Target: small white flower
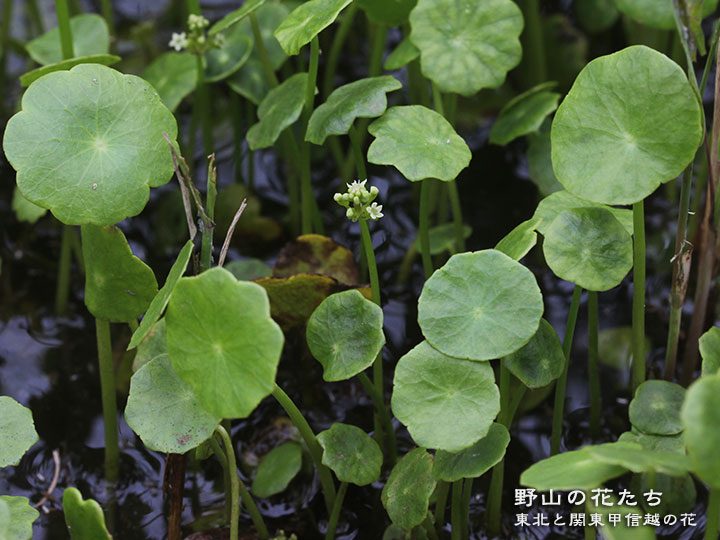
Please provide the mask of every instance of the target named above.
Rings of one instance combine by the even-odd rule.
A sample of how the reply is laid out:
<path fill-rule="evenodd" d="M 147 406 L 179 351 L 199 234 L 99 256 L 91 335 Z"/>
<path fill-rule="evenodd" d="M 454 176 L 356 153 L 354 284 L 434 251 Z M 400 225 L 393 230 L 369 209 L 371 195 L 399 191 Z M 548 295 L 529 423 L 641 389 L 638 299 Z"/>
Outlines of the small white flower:
<path fill-rule="evenodd" d="M 373 202 L 367 209 L 368 214 L 371 219 L 376 220 L 382 218 L 384 214 L 381 211 L 383 207 L 375 202 Z"/>
<path fill-rule="evenodd" d="M 192 30 L 199 30 L 204 28 L 209 25 L 209 21 L 204 16 L 194 14 L 190 14 L 188 18 L 188 27 Z"/>
<path fill-rule="evenodd" d="M 365 185 L 367 181 L 367 179 L 361 182 L 353 181 L 352 184 L 346 184 L 348 188 L 348 193 L 352 195 L 358 195 L 362 194 L 365 189 Z"/>
<path fill-rule="evenodd" d="M 185 32 L 179 33 L 173 33 L 170 41 L 169 46 L 179 52 L 188 46 L 188 40 L 187 36 Z"/>

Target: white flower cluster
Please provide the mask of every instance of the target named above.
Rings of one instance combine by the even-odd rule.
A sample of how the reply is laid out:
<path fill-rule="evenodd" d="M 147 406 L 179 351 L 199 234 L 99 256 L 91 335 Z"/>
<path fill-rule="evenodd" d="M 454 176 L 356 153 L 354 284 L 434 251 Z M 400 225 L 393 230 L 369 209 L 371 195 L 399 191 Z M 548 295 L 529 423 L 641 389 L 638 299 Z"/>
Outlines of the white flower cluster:
<path fill-rule="evenodd" d="M 347 209 L 346 216 L 354 222 L 360 219 L 367 220 L 377 220 L 383 217 L 382 206 L 373 201 L 377 196 L 379 192 L 377 187 L 371 186 L 369 190 L 365 187 L 367 179 L 361 182 L 353 181 L 352 184 L 346 184 L 348 189 L 347 193 L 335 193 L 334 200 L 339 204 Z"/>
<path fill-rule="evenodd" d="M 179 52 L 186 49 L 195 54 L 204 55 L 211 47 L 222 48 L 226 42 L 223 35 L 217 34 L 208 40 L 205 30 L 209 25 L 209 20 L 200 15 L 191 14 L 188 18 L 189 35 L 185 32 L 177 33 L 173 33 L 170 41 L 169 46 Z"/>

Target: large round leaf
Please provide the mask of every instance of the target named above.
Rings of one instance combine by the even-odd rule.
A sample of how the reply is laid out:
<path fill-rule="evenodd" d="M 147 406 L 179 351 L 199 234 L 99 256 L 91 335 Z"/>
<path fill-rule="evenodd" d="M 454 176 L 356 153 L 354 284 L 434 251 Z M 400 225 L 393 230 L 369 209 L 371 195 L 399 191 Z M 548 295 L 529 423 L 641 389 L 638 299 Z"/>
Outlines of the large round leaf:
<path fill-rule="evenodd" d="M 374 22 L 380 24 L 385 24 L 393 26 L 398 26 L 406 22 L 411 11 L 417 3 L 417 0 L 393 0 L 389 2 L 385 0 L 355 0 L 357 5 L 365 11 L 369 19 Z"/>
<path fill-rule="evenodd" d="M 75 57 L 87 56 L 99 54 L 105 54 L 109 52 L 109 32 L 106 22 L 99 14 L 82 14 L 70 18 L 70 25 L 73 41 L 73 52 Z M 59 28 L 56 27 L 27 43 L 26 49 L 33 60 L 43 65 L 52 64 L 63 61 Z"/>
<path fill-rule="evenodd" d="M 387 105 L 386 93 L 399 89 L 403 85 L 396 79 L 390 75 L 361 79 L 342 86 L 332 92 L 325 103 L 321 105 L 315 110 L 310 118 L 305 136 L 305 140 L 321 146 L 329 135 L 342 135 L 348 132 L 357 117 L 370 118 L 380 116 L 385 112 Z"/>
<path fill-rule="evenodd" d="M 0 495 L 0 517 L 2 517 L 2 507 L 4 507 L 4 512 L 9 516 L 9 520 L 3 524 L 0 520 L 0 538 L 11 540 L 31 540 L 33 533 L 32 523 L 39 517 L 39 512 L 30 505 L 30 501 L 25 497 L 19 496 Z M 4 531 L 5 536 L 1 536 Z M 2 530 L 5 525 L 5 531 Z"/>
<path fill-rule="evenodd" d="M 18 464 L 25 453 L 38 439 L 30 409 L 23 406 L 9 396 L 0 396 L 0 467 Z"/>
<path fill-rule="evenodd" d="M 546 386 L 562 375 L 566 361 L 560 340 L 555 330 L 546 320 L 542 318 L 538 330 L 526 345 L 502 360 L 511 373 L 517 377 L 527 388 L 540 388 Z"/>
<path fill-rule="evenodd" d="M 292 11 L 277 29 L 274 34 L 284 51 L 289 55 L 295 55 L 299 53 L 300 49 L 334 21 L 338 15 L 353 0 L 310 0 L 302 4 Z"/>
<path fill-rule="evenodd" d="M 400 526 L 409 531 L 424 520 L 428 510 L 429 500 L 436 483 L 432 475 L 432 467 L 433 457 L 422 448 L 415 448 L 400 459 L 393 469 L 383 489 L 381 497 L 384 506 L 393 523 Z"/>
<path fill-rule="evenodd" d="M 626 468 L 618 465 L 605 463 L 599 460 L 585 448 L 562 453 L 536 463 L 523 472 L 520 478 L 520 484 L 542 491 L 552 490 L 572 490 L 576 489 L 587 490 L 599 487 L 605 482 L 627 472 Z"/>
<path fill-rule="evenodd" d="M 366 298 L 356 289 L 330 295 L 314 311 L 307 324 L 307 342 L 312 354 L 324 366 L 323 378 L 327 381 L 346 380 L 360 373 L 372 364 L 384 345 L 385 339 L 382 328 L 383 324 L 383 314 L 381 308 Z"/>
<path fill-rule="evenodd" d="M 418 302 L 418 321 L 425 337 L 432 346 L 450 356 L 475 360 L 486 360 L 502 357 L 514 352 L 527 343 L 537 330 L 543 311 L 542 296 L 534 276 L 528 269 L 501 252 L 494 250 L 485 250 L 480 252 L 458 254 L 451 257 L 445 265 L 434 273 L 424 286 Z"/>
<path fill-rule="evenodd" d="M 231 273 L 221 268 L 213 268 L 196 277 L 182 278 L 175 287 L 168 306 L 166 316 L 168 350 L 175 372 L 194 389 L 203 407 L 220 418 L 242 418 L 250 415 L 260 401 L 271 393 L 283 344 L 283 333 L 270 316 L 269 300 L 263 288 L 254 283 L 238 281 Z"/>
<path fill-rule="evenodd" d="M 491 130 L 489 139 L 492 144 L 505 145 L 518 137 L 538 131 L 546 117 L 552 113 L 557 108 L 560 94 L 546 90 L 547 86 L 554 86 L 554 83 L 545 83 L 516 97 L 506 104 L 500 112 Z"/>
<path fill-rule="evenodd" d="M 504 457 L 507 446 L 510 440 L 510 436 L 506 428 L 502 424 L 492 423 L 487 435 L 468 448 L 458 453 L 452 453 L 440 450 L 436 452 L 433 468 L 433 475 L 436 479 L 450 482 L 454 482 L 464 478 L 476 478 L 482 475 L 499 462 Z"/>
<path fill-rule="evenodd" d="M 473 362 L 447 356 L 432 347 L 425 340 L 400 359 L 395 370 L 391 405 L 394 414 L 408 429 L 415 442 L 421 446 L 455 452 L 465 449 L 486 435 L 500 409 L 499 393 L 490 364 L 485 362 Z"/>
<path fill-rule="evenodd" d="M 188 52 L 179 53 L 175 52 L 166 52 L 154 60 L 143 73 L 143 78 L 149 82 L 157 91 L 165 105 L 173 112 L 183 99 L 195 90 L 197 83 L 198 70 L 195 56 Z"/>
<path fill-rule="evenodd" d="M 702 358 L 702 375 L 711 375 L 720 372 L 720 327 L 712 327 L 699 339 L 699 348 Z"/>
<path fill-rule="evenodd" d="M 605 291 L 618 285 L 633 266 L 633 248 L 631 236 L 611 212 L 603 208 L 574 208 L 565 211 L 556 217 L 544 233 L 543 251 L 548 265 L 557 276 L 592 291 Z"/>
<path fill-rule="evenodd" d="M 633 221 L 632 210 L 611 207 L 606 205 L 585 200 L 578 197 L 564 190 L 559 190 L 547 196 L 540 201 L 533 216 L 537 221 L 537 230 L 544 234 L 556 218 L 559 215 L 566 210 L 574 208 L 603 208 L 611 212 L 622 225 L 629 234 L 633 234 Z"/>
<path fill-rule="evenodd" d="M 421 50 L 421 64 L 423 74 L 434 82 L 442 91 L 471 95 L 484 88 L 497 88 L 504 82 L 506 73 L 520 62 L 522 51 L 519 39 L 523 26 L 522 12 L 512 0 L 485 0 L 481 2 L 465 0 L 420 0 L 410 15 L 411 30 L 410 39 Z"/>
<path fill-rule="evenodd" d="M 681 415 L 684 432 L 685 444 L 693 465 L 693 472 L 714 489 L 720 489 L 720 461 L 718 457 L 718 448 L 720 448 L 720 375 L 702 377 L 691 385 L 688 390 L 686 399 L 682 406 Z"/>
<path fill-rule="evenodd" d="M 174 118 L 150 84 L 138 77 L 119 73 L 111 68 L 96 64 L 81 64 L 69 70 L 52 73 L 35 81 L 23 95 L 21 111 L 12 117 L 6 127 L 3 143 L 5 154 L 17 172 L 17 184 L 23 195 L 38 206 L 49 208 L 57 218 L 67 224 L 84 224 L 111 225 L 141 212 L 148 200 L 149 188 L 169 182 L 173 172 L 172 156 L 162 132 L 174 140 L 178 131 Z"/>
<path fill-rule="evenodd" d="M 251 488 L 254 495 L 263 498 L 269 497 L 284 491 L 300 470 L 302 465 L 302 448 L 296 442 L 286 442 L 272 450 L 264 456 L 259 466 Z"/>
<path fill-rule="evenodd" d="M 72 540 L 113 540 L 106 527 L 104 515 L 101 506 L 93 499 L 83 500 L 82 496 L 79 490 L 73 487 L 69 487 L 64 491 L 62 500 L 65 517 L 65 521 Z"/>
<path fill-rule="evenodd" d="M 370 484 L 379 479 L 383 458 L 382 452 L 377 442 L 356 426 L 340 423 L 334 423 L 331 428 L 320 433 L 317 438 L 324 451 L 322 460 L 323 464 L 331 468 L 341 482 L 347 482 L 362 486 Z"/>
<path fill-rule="evenodd" d="M 96 54 L 87 56 L 75 57 L 55 63 L 42 66 L 27 72 L 20 76 L 20 83 L 22 87 L 26 87 L 36 80 L 43 76 L 56 71 L 61 71 L 68 70 L 77 65 L 89 63 L 94 64 L 100 64 L 109 66 L 121 61 L 121 57 L 115 55 L 105 54 Z"/>
<path fill-rule="evenodd" d="M 647 434 L 662 435 L 672 435 L 680 433 L 683 427 L 680 417 L 680 409 L 686 397 L 686 390 L 681 386 L 671 382 L 660 380 L 651 380 L 643 382 L 636 390 L 634 397 L 629 406 L 629 419 L 633 427 Z"/>
<path fill-rule="evenodd" d="M 173 369 L 170 360 L 166 355 L 162 355 L 143 365 L 131 378 L 129 394 L 125 414 L 128 425 L 138 434 L 147 448 L 160 452 L 182 454 L 200 445 L 210 437 L 220 421 L 202 407 L 193 389 L 179 378 Z"/>
<path fill-rule="evenodd" d="M 630 204 L 644 199 L 662 183 L 676 178 L 693 158 L 702 138 L 701 109 L 683 70 L 666 56 L 645 46 L 634 46 L 590 62 L 582 71 L 555 115 L 551 133 L 553 166 L 558 179 L 568 191 L 584 199 L 609 204 Z"/>
<path fill-rule="evenodd" d="M 443 116 L 423 106 L 412 105 L 393 107 L 387 110 L 384 115 L 369 125 L 368 131 L 376 137 L 368 149 L 367 157 L 369 162 L 384 165 L 394 165 L 408 180 L 416 181 L 428 178 L 435 178 L 445 181 L 451 181 L 468 165 L 472 156 L 468 146 Z"/>
<path fill-rule="evenodd" d="M 297 73 L 270 91 L 264 99 L 258 109 L 259 122 L 252 126 L 247 133 L 247 140 L 251 150 L 269 147 L 273 145 L 283 130 L 295 122 L 299 117 L 304 104 L 304 93 L 307 82 L 308 73 Z"/>
<path fill-rule="evenodd" d="M 624 14 L 641 23 L 647 26 L 667 30 L 675 30 L 675 20 L 673 14 L 673 0 L 615 0 L 616 5 Z M 703 16 L 707 16 L 713 13 L 718 4 L 718 0 L 704 0 L 703 5 Z"/>

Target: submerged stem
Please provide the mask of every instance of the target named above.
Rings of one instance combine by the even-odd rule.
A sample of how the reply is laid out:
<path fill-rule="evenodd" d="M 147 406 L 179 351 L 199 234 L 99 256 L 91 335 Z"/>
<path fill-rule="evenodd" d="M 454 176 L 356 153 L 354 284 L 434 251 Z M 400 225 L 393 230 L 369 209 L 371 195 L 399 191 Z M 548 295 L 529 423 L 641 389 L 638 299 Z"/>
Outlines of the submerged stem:
<path fill-rule="evenodd" d="M 348 133 L 351 143 L 353 155 L 355 159 L 356 169 L 358 176 L 358 180 L 367 179 L 367 174 L 361 143 L 356 129 L 354 125 L 351 125 Z"/>
<path fill-rule="evenodd" d="M 345 495 L 348 485 L 346 482 L 342 482 L 339 487 L 328 525 L 328 529 L 324 540 L 334 540 L 340 513 Z"/>
<path fill-rule="evenodd" d="M 433 272 L 433 265 L 430 253 L 429 230 L 429 199 L 431 184 L 430 186 L 431 179 L 426 179 L 421 181 L 420 211 L 419 222 L 420 249 L 421 253 L 423 266 L 426 279 L 429 279 Z"/>
<path fill-rule="evenodd" d="M 707 507 L 706 520 L 706 527 L 704 540 L 716 540 L 718 537 L 718 532 L 720 525 L 720 490 L 716 488 L 711 488 Z"/>
<path fill-rule="evenodd" d="M 301 154 L 302 158 L 301 181 L 301 208 L 302 234 L 309 234 L 313 232 L 312 227 L 312 214 L 313 210 L 312 203 L 311 166 L 311 150 L 310 143 L 303 140 Z M 314 94 L 316 86 L 319 60 L 319 41 L 317 36 L 311 40 L 310 57 L 307 85 L 305 91 L 305 100 L 301 133 L 305 133 L 314 105 Z"/>
<path fill-rule="evenodd" d="M 384 403 L 382 393 L 377 391 L 376 387 L 364 373 L 359 373 L 358 377 L 360 381 L 367 390 L 370 395 L 375 407 L 381 423 L 389 451 L 388 465 L 392 467 L 397 460 L 397 447 L 395 434 L 391 419 L 387 408 Z"/>
<path fill-rule="evenodd" d="M 112 485 L 117 482 L 119 469 L 119 454 L 116 397 L 115 390 L 115 376 L 111 343 L 110 326 L 108 321 L 96 318 L 96 332 L 102 403 L 104 426 L 105 448 L 105 471 L 107 483 Z"/>
<path fill-rule="evenodd" d="M 598 365 L 598 295 L 596 291 L 588 291 L 588 369 L 590 400 L 590 434 L 595 441 L 598 437 L 600 432 L 601 400 L 601 390 Z"/>
<path fill-rule="evenodd" d="M 56 292 L 55 305 L 55 314 L 59 316 L 66 314 L 70 290 L 71 257 L 72 243 L 72 237 L 75 233 L 73 226 L 62 224 L 62 234 L 60 258 L 58 268 Z"/>
<path fill-rule="evenodd" d="M 435 505 L 434 517 L 436 529 L 439 531 L 443 529 L 445 518 L 445 514 L 447 499 L 450 487 L 449 482 L 438 480 L 436 489 L 437 495 Z"/>
<path fill-rule="evenodd" d="M 488 496 L 487 513 L 487 524 L 490 536 L 497 536 L 500 531 L 500 523 L 502 508 L 502 493 L 504 481 L 504 459 L 503 459 L 493 467 Z M 511 420 L 510 415 L 510 401 L 509 397 L 510 385 L 510 372 L 501 359 L 499 378 L 500 404 L 501 409 L 497 421 L 508 428 Z"/>
<path fill-rule="evenodd" d="M 74 57 L 73 38 L 70 23 L 70 15 L 67 0 L 55 0 L 55 4 L 59 30 L 60 36 L 61 47 L 63 59 L 69 59 Z"/>
<path fill-rule="evenodd" d="M 353 2 L 343 13 L 338 27 L 336 31 L 329 51 L 327 63 L 325 65 L 323 83 L 323 95 L 325 100 L 333 90 L 334 78 L 336 72 L 343 46 L 351 29 L 354 18 L 358 8 L 357 4 Z"/>
<path fill-rule="evenodd" d="M 463 506 L 462 502 L 463 486 L 463 478 L 452 483 L 451 521 L 451 536 L 452 540 L 462 540 L 462 512 Z"/>
<path fill-rule="evenodd" d="M 632 386 L 633 392 L 645 379 L 645 296 L 645 235 L 644 212 L 644 202 L 640 201 L 633 204 L 634 261 L 633 272 L 633 300 L 632 323 L 632 347 L 633 353 L 632 376 Z"/>

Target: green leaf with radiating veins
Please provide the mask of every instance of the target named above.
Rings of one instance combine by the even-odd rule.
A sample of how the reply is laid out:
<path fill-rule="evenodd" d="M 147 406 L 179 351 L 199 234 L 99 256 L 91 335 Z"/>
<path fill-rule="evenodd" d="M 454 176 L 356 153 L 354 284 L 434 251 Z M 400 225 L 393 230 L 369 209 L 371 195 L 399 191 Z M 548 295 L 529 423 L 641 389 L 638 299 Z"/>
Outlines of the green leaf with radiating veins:
<path fill-rule="evenodd" d="M 490 363 L 476 362 L 450 357 L 438 351 L 424 341 L 401 358 L 396 367 L 393 383 L 392 410 L 399 421 L 406 425 L 414 441 L 421 446 L 455 452 L 465 449 L 486 435 L 500 409 L 499 392 Z"/>
<path fill-rule="evenodd" d="M 672 435 L 680 433 L 683 428 L 680 416 L 680 409 L 686 397 L 686 390 L 678 384 L 662 380 L 648 380 L 641 384 L 636 390 L 628 409 L 629 419 L 633 427 L 647 434 L 662 435 Z"/>
<path fill-rule="evenodd" d="M 316 108 L 309 120 L 305 140 L 321 146 L 329 135 L 342 135 L 348 132 L 356 118 L 372 118 L 382 115 L 387 107 L 386 93 L 402 88 L 402 84 L 390 75 L 361 79 L 342 86 L 334 90 L 323 104 Z"/>
<path fill-rule="evenodd" d="M 221 268 L 212 268 L 195 277 L 181 278 L 173 291 L 166 313 L 168 351 L 176 373 L 195 390 L 202 405 L 211 413 L 222 418 L 243 418 L 251 414 L 260 401 L 272 392 L 284 338 L 282 332 L 270 316 L 270 306 L 265 290 L 255 283 L 239 281 L 229 272 Z"/>
<path fill-rule="evenodd" d="M 611 207 L 606 205 L 585 200 L 575 196 L 567 191 L 563 190 L 552 193 L 541 200 L 537 207 L 533 217 L 539 219 L 537 226 L 538 231 L 544 234 L 552 223 L 563 211 L 574 208 L 603 208 L 611 212 L 622 225 L 629 234 L 633 234 L 633 221 L 632 210 Z"/>
<path fill-rule="evenodd" d="M 410 39 L 421 50 L 421 65 L 423 74 L 434 82 L 440 90 L 469 96 L 484 88 L 497 88 L 504 82 L 507 72 L 520 62 L 522 53 L 519 37 L 523 28 L 523 16 L 517 5 L 510 0 L 485 0 L 481 2 L 470 0 L 420 0 L 410 15 L 411 32 Z"/>
<path fill-rule="evenodd" d="M 496 244 L 495 249 L 507 255 L 517 261 L 521 260 L 537 243 L 537 234 L 536 229 L 539 227 L 540 218 L 532 218 L 521 223 Z"/>
<path fill-rule="evenodd" d="M 554 83 L 543 83 L 514 98 L 502 108 L 490 132 L 489 141 L 494 144 L 505 145 L 518 137 L 538 131 L 546 117 L 552 113 L 557 108 L 560 94 L 548 91 L 548 87 L 554 86 Z"/>
<path fill-rule="evenodd" d="M 661 53 L 644 46 L 632 46 L 613 54 L 595 59 L 584 68 L 555 115 L 551 131 L 553 168 L 560 183 L 573 194 L 588 200 L 609 204 L 630 204 L 644 199 L 662 183 L 675 179 L 692 160 L 703 137 L 701 108 L 682 68 Z"/>
<path fill-rule="evenodd" d="M 348 379 L 362 372 L 372 364 L 386 342 L 383 332 L 383 313 L 380 307 L 366 298 L 357 290 L 349 290 L 328 296 L 314 311 L 307 324 L 307 342 L 312 355 L 324 366 L 323 377 L 325 381 L 338 381 Z"/>
<path fill-rule="evenodd" d="M 433 457 L 423 448 L 416 448 L 408 453 L 399 460 L 393 469 L 382 491 L 381 500 L 389 516 L 393 523 L 402 527 L 408 531 L 423 521 L 428 511 L 429 501 L 436 484 L 432 474 Z"/>
<path fill-rule="evenodd" d="M 505 357 L 502 361 L 509 371 L 519 379 L 527 388 L 540 388 L 546 386 L 561 376 L 565 365 L 565 358 L 560 340 L 555 330 L 546 320 L 542 318 L 538 330 L 528 343 L 517 351 Z"/>
<path fill-rule="evenodd" d="M 506 428 L 500 423 L 492 423 L 487 435 L 468 448 L 457 453 L 452 453 L 441 450 L 436 451 L 433 467 L 433 475 L 436 479 L 450 482 L 454 482 L 463 478 L 476 478 L 481 476 L 491 468 L 502 460 L 510 440 L 510 436 Z"/>
<path fill-rule="evenodd" d="M 369 162 L 382 165 L 394 165 L 408 180 L 416 181 L 428 178 L 435 178 L 445 181 L 452 181 L 468 165 L 472 156 L 467 144 L 455 131 L 450 123 L 441 115 L 425 107 L 417 105 L 392 107 L 370 125 L 367 130 L 376 137 L 368 149 L 367 158 Z"/>
<path fill-rule="evenodd" d="M 254 12 L 264 4 L 266 0 L 246 0 L 240 8 L 230 13 L 211 27 L 208 33 L 211 36 L 223 31 L 229 28 L 247 17 Z"/>
<path fill-rule="evenodd" d="M 252 126 L 247 133 L 247 140 L 251 150 L 269 147 L 275 143 L 283 130 L 294 123 L 299 117 L 304 104 L 304 93 L 307 82 L 308 73 L 296 73 L 268 93 L 258 108 L 258 114 L 259 122 Z"/>
<path fill-rule="evenodd" d="M 27 72 L 20 76 L 20 80 L 21 86 L 26 87 L 36 80 L 45 75 L 57 71 L 68 70 L 77 65 L 88 63 L 100 64 L 108 66 L 116 63 L 122 60 L 119 56 L 108 54 L 97 54 L 88 56 L 76 57 L 51 64 L 45 65 Z"/>
<path fill-rule="evenodd" d="M 153 359 L 141 367 L 131 378 L 129 395 L 125 412 L 127 423 L 140 438 L 148 449 L 160 452 L 182 454 L 200 445 L 210 437 L 221 420 L 204 409 L 192 388 L 180 379 L 173 369 L 169 357 L 164 355 Z"/>
<path fill-rule="evenodd" d="M 102 509 L 98 503 L 93 499 L 83 500 L 82 496 L 79 490 L 73 487 L 68 487 L 63 494 L 63 508 L 65 516 L 65 520 L 71 540 L 113 540 L 106 527 L 104 515 Z"/>
<path fill-rule="evenodd" d="M 0 396 L 0 467 L 18 464 L 26 451 L 38 441 L 38 436 L 35 430 L 32 414 L 30 410 L 8 396 Z"/>
<path fill-rule="evenodd" d="M 532 272 L 503 253 L 495 250 L 486 250 L 478 252 L 455 254 L 426 281 L 418 302 L 418 321 L 424 336 L 432 346 L 450 356 L 474 360 L 488 360 L 505 356 L 525 345 L 536 332 L 543 312 L 542 295 Z"/>
<path fill-rule="evenodd" d="M 627 469 L 621 466 L 602 462 L 597 459 L 585 448 L 578 450 L 561 453 L 536 463 L 523 472 L 520 478 L 520 484 L 542 491 L 552 490 L 588 490 L 599 487 L 605 482 L 626 473 Z"/>
<path fill-rule="evenodd" d="M 36 205 L 26 199 L 15 185 L 11 206 L 18 220 L 33 224 L 46 214 L 47 210 Z"/>
<path fill-rule="evenodd" d="M 340 481 L 362 486 L 370 484 L 378 480 L 383 460 L 383 454 L 377 442 L 356 426 L 340 423 L 334 423 L 331 428 L 318 434 L 317 439 L 323 449 L 322 463 L 332 469 Z"/>
<path fill-rule="evenodd" d="M 163 54 L 156 58 L 145 70 L 141 76 L 155 88 L 165 105 L 172 111 L 176 109 L 182 100 L 193 92 L 197 84 L 198 71 L 196 57 L 188 52 L 179 53 L 170 51 Z"/>
<path fill-rule="evenodd" d="M 400 69 L 420 56 L 420 50 L 410 41 L 409 37 L 405 37 L 388 56 L 383 66 L 385 70 L 392 71 Z"/>
<path fill-rule="evenodd" d="M 325 28 L 334 22 L 339 14 L 353 0 L 310 0 L 295 8 L 277 29 L 274 34 L 281 46 L 288 55 L 297 55 L 301 48 L 308 43 Z"/>
<path fill-rule="evenodd" d="M 720 460 L 718 460 L 718 448 L 720 448 L 720 374 L 709 376 L 704 376 L 697 380 L 688 388 L 686 398 L 682 406 L 681 415 L 685 445 L 693 465 L 692 471 L 701 479 L 715 489 L 720 489 Z"/>
<path fill-rule="evenodd" d="M 73 49 L 74 57 L 79 57 L 100 54 L 105 54 L 109 53 L 110 38 L 107 24 L 101 15 L 94 14 L 82 14 L 70 18 L 70 26 L 73 39 Z M 26 49 L 33 60 L 42 65 L 54 64 L 63 60 L 59 28 L 56 27 L 34 39 L 26 44 Z"/>
<path fill-rule="evenodd" d="M 617 7 L 627 16 L 644 25 L 659 29 L 670 30 L 675 30 L 675 20 L 673 14 L 673 0 L 615 0 Z M 718 0 L 704 0 L 702 13 L 704 17 L 712 14 L 718 5 Z"/>
<path fill-rule="evenodd" d="M 93 317 L 114 322 L 127 322 L 136 319 L 145 312 L 158 291 L 157 281 L 151 268 L 133 254 L 122 231 L 116 227 L 100 227 L 93 225 L 83 225 L 82 230 L 82 240 L 83 256 L 86 267 L 85 303 Z"/>
<path fill-rule="evenodd" d="M 566 210 L 556 217 L 544 233 L 543 251 L 548 265 L 557 276 L 592 291 L 606 291 L 618 285 L 633 266 L 633 246 L 631 236 L 611 212 L 603 208 L 575 208 Z"/>
<path fill-rule="evenodd" d="M 252 37 L 245 34 L 240 27 L 236 26 L 222 33 L 224 40 L 221 48 L 212 47 L 205 56 L 205 79 L 209 82 L 216 82 L 224 79 L 238 71 L 241 67 L 249 58 L 254 46 Z"/>
<path fill-rule="evenodd" d="M 300 470 L 302 465 L 302 449 L 300 445 L 294 442 L 286 442 L 275 448 L 265 455 L 259 465 L 251 489 L 252 493 L 257 497 L 266 498 L 284 491 Z"/>
<path fill-rule="evenodd" d="M 23 95 L 22 110 L 8 121 L 4 135 L 3 146 L 7 159 L 17 171 L 17 185 L 26 198 L 39 206 L 49 209 L 61 221 L 67 224 L 82 224 L 111 225 L 141 212 L 147 202 L 150 188 L 167 183 L 173 174 L 172 158 L 163 131 L 174 141 L 177 133 L 176 121 L 149 83 L 136 76 L 122 74 L 108 67 L 97 64 L 81 64 L 68 71 L 53 72 L 35 81 Z"/>
<path fill-rule="evenodd" d="M 39 517 L 39 513 L 36 509 L 32 507 L 28 498 L 21 496 L 0 495 L 0 518 L 2 518 L 3 508 L 7 515 L 9 515 L 9 520 L 4 523 L 0 520 L 0 539 L 5 540 L 31 540 L 33 533 L 32 523 Z M 5 531 L 2 530 L 4 525 Z"/>
<path fill-rule="evenodd" d="M 712 327 L 699 339 L 699 348 L 702 358 L 702 375 L 712 375 L 720 372 L 720 327 Z"/>
<path fill-rule="evenodd" d="M 188 240 L 173 264 L 163 286 L 152 300 L 143 319 L 138 327 L 135 331 L 127 347 L 127 350 L 134 348 L 143 340 L 153 326 L 159 319 L 166 307 L 175 286 L 179 280 L 184 274 L 193 251 L 193 244 L 192 240 Z"/>
<path fill-rule="evenodd" d="M 378 24 L 384 24 L 392 26 L 399 26 L 406 22 L 411 11 L 417 3 L 417 0 L 355 0 L 357 5 L 364 10 L 370 20 Z"/>
<path fill-rule="evenodd" d="M 622 441 L 591 446 L 586 447 L 587 451 L 604 463 L 619 465 L 635 473 L 654 472 L 675 476 L 684 476 L 690 468 L 690 461 L 686 456 L 673 452 L 658 450 L 648 450 L 638 443 Z"/>

